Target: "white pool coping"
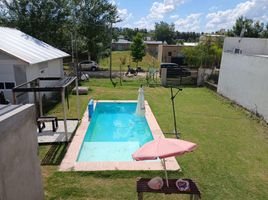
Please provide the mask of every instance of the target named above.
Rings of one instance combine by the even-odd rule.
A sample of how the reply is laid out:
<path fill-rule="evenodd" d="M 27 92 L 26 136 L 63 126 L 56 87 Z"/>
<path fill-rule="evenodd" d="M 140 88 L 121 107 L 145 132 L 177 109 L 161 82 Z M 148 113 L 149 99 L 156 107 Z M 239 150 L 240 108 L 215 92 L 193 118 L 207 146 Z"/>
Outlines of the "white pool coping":
<path fill-rule="evenodd" d="M 86 109 L 80 124 L 66 153 L 64 158 L 61 163 L 59 167 L 59 171 L 95 171 L 118 170 L 136 171 L 147 170 L 164 170 L 162 163 L 157 161 L 152 162 L 144 161 L 137 161 L 115 162 L 76 162 L 78 156 L 87 130 L 90 123 L 88 120 L 88 110 Z M 154 139 L 159 138 L 163 138 L 165 137 L 161 130 L 160 126 L 159 126 L 147 101 L 145 101 L 145 116 L 152 133 Z M 175 157 L 165 158 L 166 162 L 166 167 L 168 171 L 173 171 L 180 170 L 180 167 Z M 98 102 L 138 102 L 133 100 L 124 101 L 112 100 L 100 100 L 98 101 L 94 101 L 95 105 Z"/>

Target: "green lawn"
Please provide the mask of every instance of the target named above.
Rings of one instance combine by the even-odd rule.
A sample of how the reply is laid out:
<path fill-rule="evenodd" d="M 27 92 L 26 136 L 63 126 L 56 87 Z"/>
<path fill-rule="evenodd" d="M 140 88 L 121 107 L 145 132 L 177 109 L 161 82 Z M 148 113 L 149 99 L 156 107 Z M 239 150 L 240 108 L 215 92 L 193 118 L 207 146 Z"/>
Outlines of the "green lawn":
<path fill-rule="evenodd" d="M 177 158 L 183 172 L 169 172 L 169 177 L 176 178 L 184 177 L 191 178 L 197 182 L 202 193 L 202 199 L 243 199 L 257 200 L 268 199 L 268 192 L 267 188 L 268 182 L 268 143 L 268 126 L 253 117 L 242 109 L 225 100 L 213 92 L 205 88 L 184 87 L 182 93 L 179 93 L 175 101 L 177 116 L 177 123 L 181 133 L 181 138 L 187 140 L 197 143 L 199 148 L 196 151 Z M 44 182 L 46 199 L 130 199 L 128 200 L 136 199 L 136 192 L 135 183 L 136 177 L 151 177 L 159 175 L 164 176 L 164 172 L 129 172 L 125 171 L 103 172 L 57 172 L 57 165 L 61 158 L 59 153 L 65 150 L 64 146 L 40 146 L 40 158 L 46 157 L 47 165 L 42 165 L 42 170 Z M 146 82 L 144 80 L 123 82 L 123 86 L 113 88 L 108 79 L 94 79 L 84 84 L 91 88 L 89 96 L 80 96 L 83 103 L 82 110 L 86 110 L 86 103 L 90 95 L 96 99 L 137 99 L 137 90 L 139 85 Z M 153 88 L 145 87 L 145 98 L 149 103 L 160 126 L 163 132 L 172 132 L 173 128 L 170 99 L 169 96 L 169 89 L 161 87 L 157 87 Z M 156 194 L 146 194 L 144 199 L 176 199 L 175 196 Z M 50 112 L 61 117 L 61 106 L 58 105 Z M 75 107 L 71 106 L 69 112 L 69 116 L 76 114 Z M 73 95 L 70 98 L 70 104 L 75 105 L 75 99 Z M 49 158 L 47 151 L 54 152 Z M 174 135 L 166 134 L 167 137 L 174 137 Z M 187 199 L 182 194 L 181 199 Z"/>
<path fill-rule="evenodd" d="M 121 58 L 126 58 L 126 63 L 123 67 L 122 65 L 122 71 L 126 71 L 127 69 L 127 65 L 129 65 L 133 68 L 137 67 L 136 66 L 136 63 L 133 62 L 130 53 L 130 51 L 113 51 L 112 54 L 112 69 L 116 71 L 119 71 L 121 62 L 120 59 Z M 145 57 L 143 58 L 142 62 L 140 62 L 137 64 L 143 68 L 141 69 L 147 70 L 149 66 L 150 67 L 154 67 L 158 69 L 160 65 L 156 58 L 153 57 L 147 53 Z M 111 58 L 103 58 L 105 59 L 101 59 L 99 64 L 100 64 L 101 67 L 107 69 L 109 68 L 109 59 Z"/>

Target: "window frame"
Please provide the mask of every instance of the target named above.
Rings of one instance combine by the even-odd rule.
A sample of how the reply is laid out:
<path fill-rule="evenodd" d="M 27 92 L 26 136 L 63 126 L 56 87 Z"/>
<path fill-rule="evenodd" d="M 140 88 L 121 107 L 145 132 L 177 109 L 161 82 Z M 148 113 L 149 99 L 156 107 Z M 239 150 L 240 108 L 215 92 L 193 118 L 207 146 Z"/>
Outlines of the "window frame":
<path fill-rule="evenodd" d="M 4 82 L 4 90 L 11 90 L 16 86 L 15 82 L 7 81 L 8 82 Z M 13 84 L 13 87 L 7 87 L 7 84 Z"/>
<path fill-rule="evenodd" d="M 0 90 L 4 90 L 5 88 L 5 82 L 0 82 Z M 2 84 L 2 88 L 1 86 Z"/>

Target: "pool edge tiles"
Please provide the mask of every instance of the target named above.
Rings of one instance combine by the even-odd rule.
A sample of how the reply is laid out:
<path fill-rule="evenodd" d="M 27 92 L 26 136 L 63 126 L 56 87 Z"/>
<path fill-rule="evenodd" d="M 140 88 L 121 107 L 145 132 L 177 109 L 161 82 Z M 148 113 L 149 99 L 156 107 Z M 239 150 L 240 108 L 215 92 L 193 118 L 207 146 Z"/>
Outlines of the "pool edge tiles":
<path fill-rule="evenodd" d="M 61 163 L 59 170 L 62 171 L 72 171 L 70 170 L 79 171 L 94 171 L 117 170 L 128 170 L 132 171 L 139 170 L 163 170 L 162 162 L 158 161 L 151 162 L 145 161 L 109 161 L 99 162 L 101 161 L 95 162 L 77 162 L 77 158 L 79 154 L 81 145 L 82 145 L 83 141 L 89 125 L 90 121 L 88 121 L 88 111 L 86 110 L 81 121 L 81 123 L 76 132 L 64 158 Z M 147 101 L 145 101 L 145 108 L 146 110 L 145 117 L 152 133 L 154 139 L 164 136 L 153 114 Z M 181 170 L 175 158 L 171 157 L 166 159 L 167 170 L 175 171 L 176 170 Z M 129 103 L 138 101 L 113 101 L 105 100 L 103 101 L 94 101 L 95 106 L 97 102 L 117 102 L 115 103 L 124 102 Z"/>

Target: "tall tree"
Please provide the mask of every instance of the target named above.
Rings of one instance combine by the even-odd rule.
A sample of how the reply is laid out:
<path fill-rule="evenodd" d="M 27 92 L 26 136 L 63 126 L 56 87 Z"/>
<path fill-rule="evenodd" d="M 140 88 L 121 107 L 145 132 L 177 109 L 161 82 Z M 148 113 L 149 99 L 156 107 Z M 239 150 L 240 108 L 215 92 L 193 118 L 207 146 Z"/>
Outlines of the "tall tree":
<path fill-rule="evenodd" d="M 160 23 L 156 23 L 155 26 L 155 39 L 160 41 L 165 42 L 165 41 L 169 44 L 175 44 L 175 39 L 174 41 L 175 33 L 175 26 L 174 24 L 170 24 L 170 26 L 168 23 L 161 21 Z"/>
<path fill-rule="evenodd" d="M 144 43 L 143 39 L 142 39 L 143 37 L 141 33 L 136 33 L 138 34 L 134 37 L 133 42 L 131 45 L 131 55 L 134 62 L 136 62 L 136 66 L 138 66 L 138 62 L 141 61 L 142 61 L 143 58 L 146 54 L 146 50 L 145 52 L 146 46 Z"/>
<path fill-rule="evenodd" d="M 77 17 L 76 22 L 78 25 L 78 33 L 84 42 L 82 46 L 80 47 L 83 51 L 88 53 L 92 59 L 97 60 L 101 52 L 108 48 L 111 42 L 112 36 L 112 29 L 111 24 L 116 22 L 117 18 L 117 11 L 116 7 L 107 0 L 83 0 L 79 1 L 76 1 L 75 7 L 79 8 Z"/>
<path fill-rule="evenodd" d="M 256 38 L 263 37 L 263 36 L 266 30 L 267 32 L 267 26 L 265 31 L 264 27 L 264 23 L 262 23 L 259 21 L 254 21 L 253 19 L 249 19 L 245 17 L 241 16 L 236 20 L 235 24 L 231 30 L 228 30 L 228 31 L 227 35 L 232 36 L 236 36 L 251 37 Z"/>
<path fill-rule="evenodd" d="M 176 39 L 178 44 L 178 41 L 195 42 L 198 42 L 199 41 L 200 33 L 190 32 L 182 32 L 176 31 Z"/>

